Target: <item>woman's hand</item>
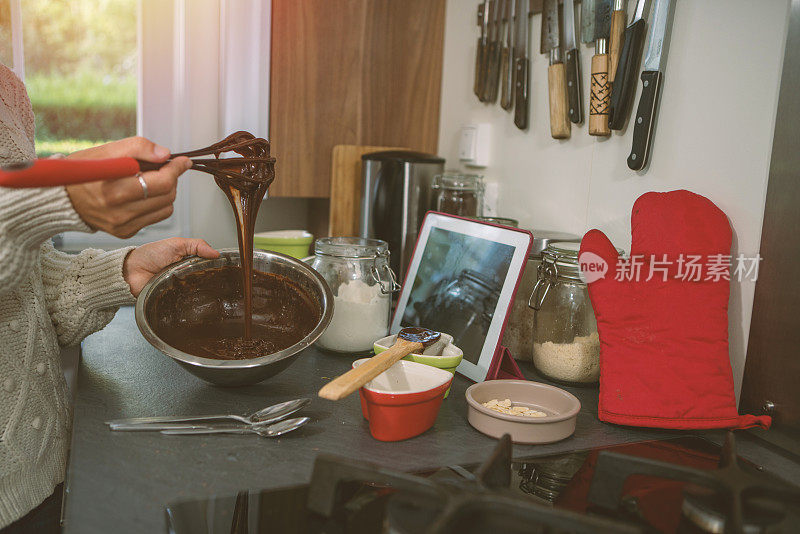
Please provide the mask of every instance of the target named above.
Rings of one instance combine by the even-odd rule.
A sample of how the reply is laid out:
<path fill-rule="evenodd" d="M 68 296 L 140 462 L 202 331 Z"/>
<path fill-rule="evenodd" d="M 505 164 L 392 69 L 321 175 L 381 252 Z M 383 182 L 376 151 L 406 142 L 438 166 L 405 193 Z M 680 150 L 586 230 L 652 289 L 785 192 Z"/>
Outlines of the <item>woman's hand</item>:
<path fill-rule="evenodd" d="M 194 255 L 211 259 L 219 257 L 219 253 L 205 241 L 201 239 L 170 238 L 143 245 L 132 250 L 128 255 L 123 264 L 123 277 L 128 284 L 134 297 L 138 296 L 142 289 L 150 279 L 168 265 L 188 255 Z"/>
<path fill-rule="evenodd" d="M 145 200 L 143 187 L 135 176 L 113 180 L 71 185 L 66 187 L 72 205 L 84 222 L 94 230 L 101 230 L 120 238 L 128 238 L 134 235 L 142 228 L 168 218 L 173 212 L 173 203 L 176 197 L 177 180 L 180 175 L 191 167 L 191 160 L 180 156 L 157 171 L 146 172 L 141 175 L 147 186 L 147 196 Z M 69 154 L 68 158 L 85 159 L 131 157 L 152 162 L 162 162 L 169 158 L 170 150 L 141 137 L 132 137 Z"/>

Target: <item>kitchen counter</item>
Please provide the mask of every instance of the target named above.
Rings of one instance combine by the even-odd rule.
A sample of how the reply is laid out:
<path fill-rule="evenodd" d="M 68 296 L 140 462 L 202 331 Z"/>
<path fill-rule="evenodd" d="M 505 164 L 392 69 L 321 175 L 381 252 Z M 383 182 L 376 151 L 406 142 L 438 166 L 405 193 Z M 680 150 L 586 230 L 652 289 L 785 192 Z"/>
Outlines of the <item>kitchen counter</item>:
<path fill-rule="evenodd" d="M 449 398 L 445 400 L 434 428 L 419 437 L 402 442 L 384 443 L 372 439 L 361 413 L 357 394 L 337 403 L 316 399 L 316 392 L 328 380 L 349 368 L 350 358 L 327 354 L 310 347 L 286 371 L 260 384 L 237 388 L 217 388 L 194 377 L 148 344 L 135 326 L 132 308 L 122 308 L 108 327 L 84 340 L 75 401 L 72 444 L 67 476 L 64 524 L 66 534 L 165 532 L 165 505 L 170 502 L 196 499 L 214 494 L 231 495 L 242 489 L 265 489 L 308 482 L 317 453 L 332 453 L 407 471 L 457 464 L 472 464 L 482 461 L 497 443 L 468 425 L 464 391 L 471 382 L 457 375 Z M 104 422 L 109 419 L 150 415 L 220 413 L 248 413 L 275 403 L 299 397 L 312 397 L 315 401 L 301 414 L 311 416 L 314 422 L 284 437 L 271 439 L 250 435 L 168 436 L 150 432 L 110 432 Z M 677 433 L 615 426 L 602 423 L 596 417 L 597 389 L 567 388 L 583 403 L 574 436 L 551 445 L 514 446 L 514 457 L 541 455 L 613 444 L 668 437 Z M 800 465 L 764 446 L 761 441 L 740 433 L 740 454 L 791 480 L 800 480 Z M 699 433 L 719 443 L 724 435 L 723 431 Z M 527 377 L 536 378 L 532 368 L 522 368 Z"/>

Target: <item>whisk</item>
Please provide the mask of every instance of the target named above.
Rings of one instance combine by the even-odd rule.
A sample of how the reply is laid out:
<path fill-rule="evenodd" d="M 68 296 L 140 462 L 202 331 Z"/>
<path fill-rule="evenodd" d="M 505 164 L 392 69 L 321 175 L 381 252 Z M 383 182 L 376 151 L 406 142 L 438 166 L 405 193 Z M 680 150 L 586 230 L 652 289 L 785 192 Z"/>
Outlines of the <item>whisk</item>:
<path fill-rule="evenodd" d="M 176 157 L 185 156 L 192 158 L 194 169 L 219 177 L 262 183 L 271 182 L 274 177 L 274 168 L 275 158 L 269 156 L 269 142 L 246 131 L 239 131 L 210 146 L 187 152 L 173 154 L 166 161 L 157 163 L 144 161 L 129 157 L 101 159 L 39 159 L 6 166 L 0 169 L 0 186 L 5 187 L 24 188 L 57 186 L 96 181 L 116 179 L 134 175 L 139 172 L 157 170 Z M 240 157 L 221 158 L 220 155 L 229 152 L 237 152 Z M 214 158 L 195 158 L 193 157 L 213 154 Z"/>

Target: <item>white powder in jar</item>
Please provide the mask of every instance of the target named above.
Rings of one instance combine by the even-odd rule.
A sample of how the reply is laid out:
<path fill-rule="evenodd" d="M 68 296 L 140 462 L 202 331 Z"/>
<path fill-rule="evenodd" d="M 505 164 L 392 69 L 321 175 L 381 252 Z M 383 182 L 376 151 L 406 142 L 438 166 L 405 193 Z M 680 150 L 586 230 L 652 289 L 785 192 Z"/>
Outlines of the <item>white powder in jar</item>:
<path fill-rule="evenodd" d="M 554 343 L 550 341 L 543 343 L 534 343 L 533 350 L 533 361 L 536 368 L 543 374 L 553 379 L 579 383 L 590 383 L 598 380 L 600 373 L 599 357 L 600 345 L 598 332 L 594 332 L 588 336 L 578 336 L 570 343 Z"/>
<path fill-rule="evenodd" d="M 387 335 L 391 302 L 391 295 L 382 293 L 379 284 L 369 285 L 360 280 L 351 280 L 339 286 L 338 295 L 334 297 L 334 311 L 331 323 L 316 343 L 324 349 L 341 352 L 364 352 L 373 349 L 373 342 Z"/>

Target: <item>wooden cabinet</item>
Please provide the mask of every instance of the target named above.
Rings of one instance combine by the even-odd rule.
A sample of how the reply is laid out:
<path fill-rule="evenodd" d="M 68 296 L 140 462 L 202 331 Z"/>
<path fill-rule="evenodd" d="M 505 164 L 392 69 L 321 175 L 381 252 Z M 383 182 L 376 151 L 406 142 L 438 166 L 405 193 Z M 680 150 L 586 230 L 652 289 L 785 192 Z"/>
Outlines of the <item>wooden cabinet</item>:
<path fill-rule="evenodd" d="M 270 90 L 270 140 L 276 161 L 276 177 L 269 194 L 275 197 L 329 197 L 333 146 L 340 144 L 398 146 L 435 153 L 438 142 L 440 89 L 441 85 L 445 0 L 273 0 Z"/>

